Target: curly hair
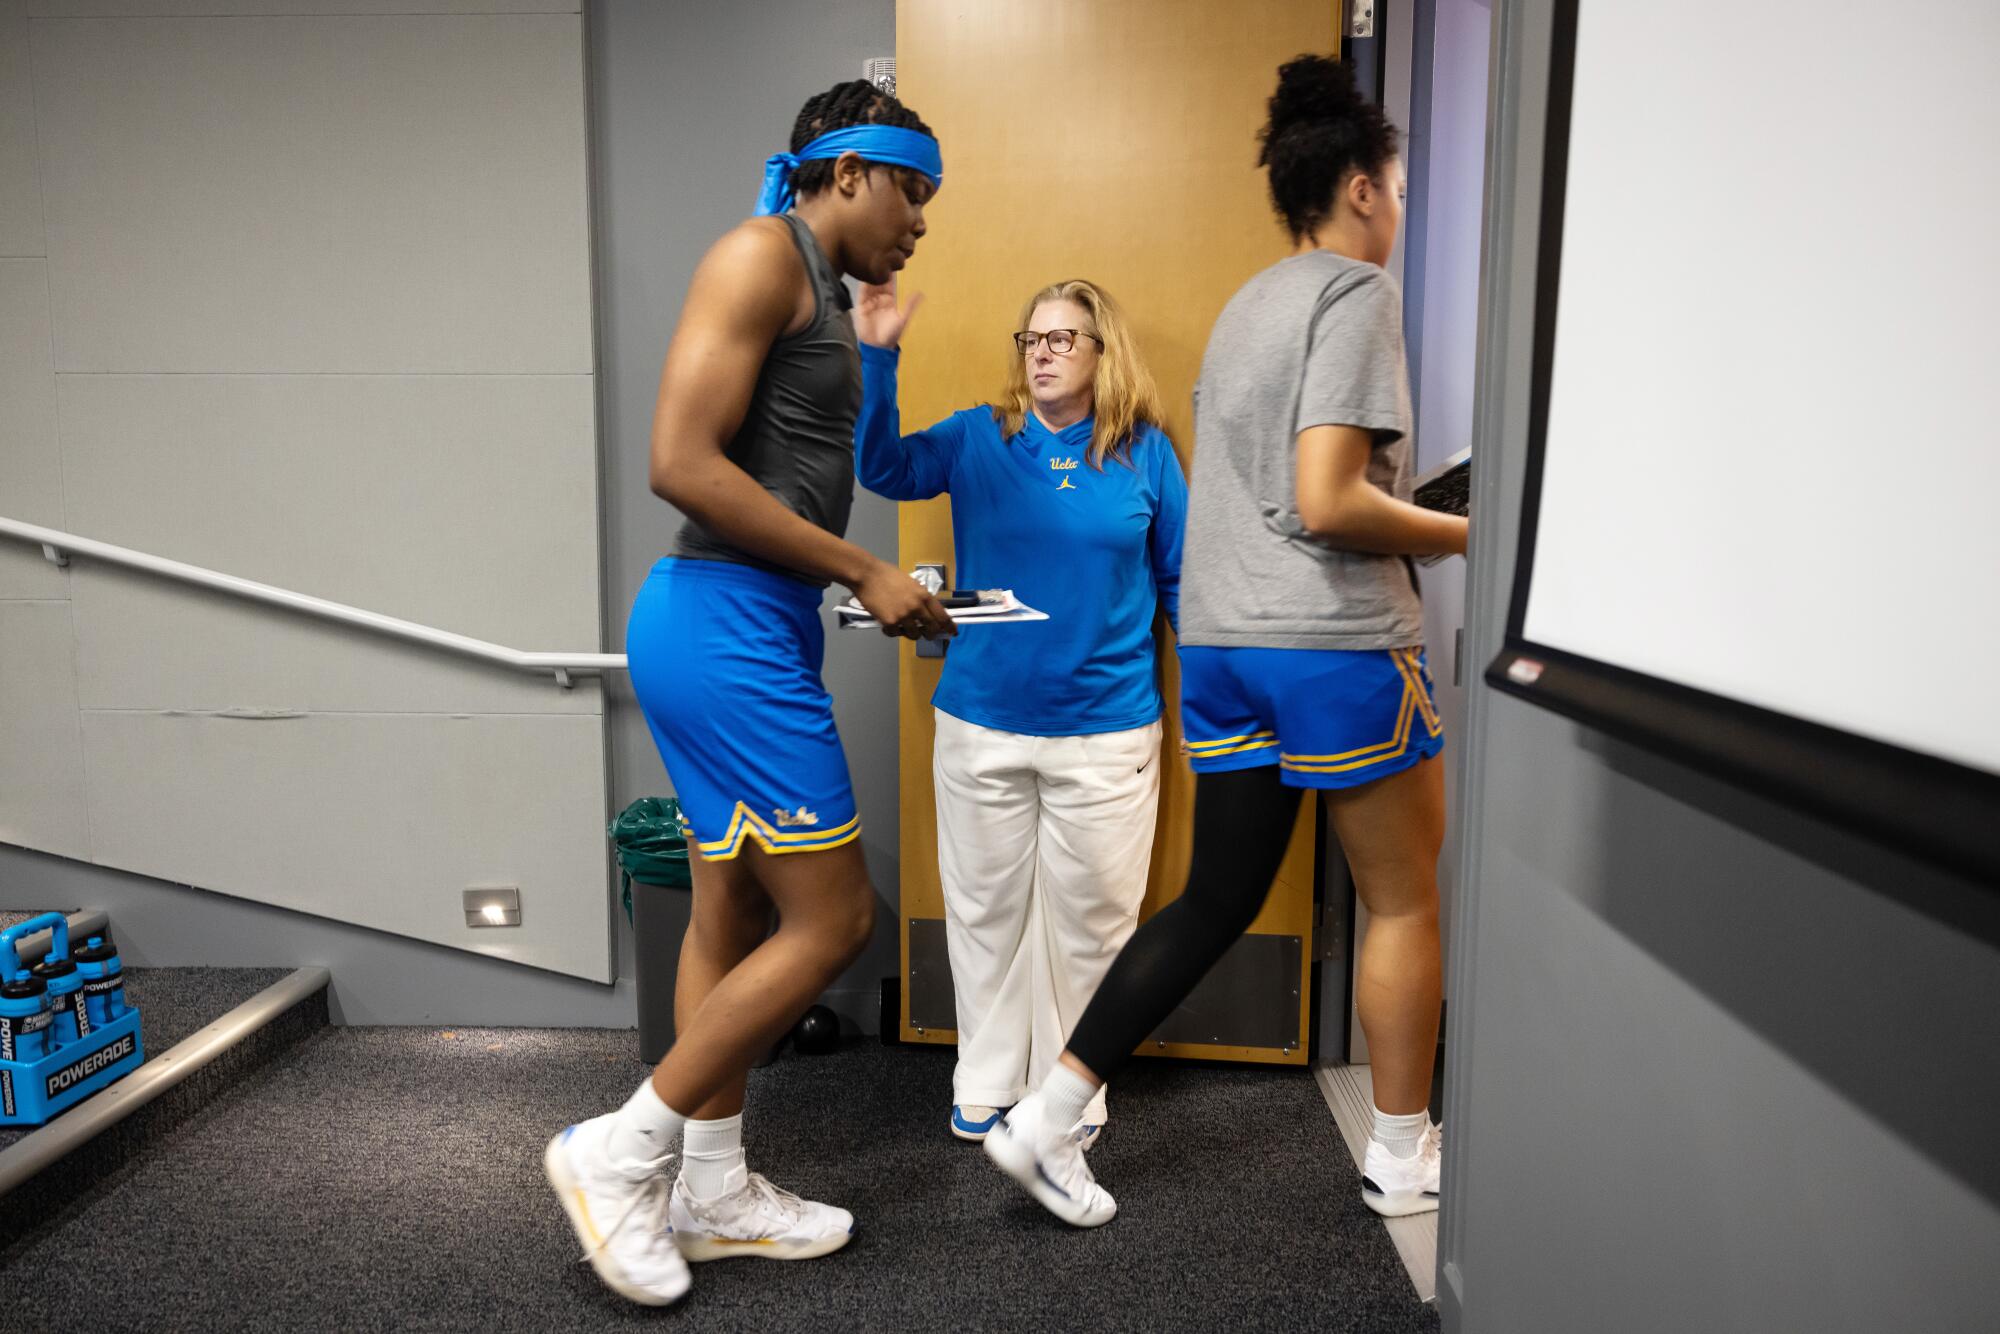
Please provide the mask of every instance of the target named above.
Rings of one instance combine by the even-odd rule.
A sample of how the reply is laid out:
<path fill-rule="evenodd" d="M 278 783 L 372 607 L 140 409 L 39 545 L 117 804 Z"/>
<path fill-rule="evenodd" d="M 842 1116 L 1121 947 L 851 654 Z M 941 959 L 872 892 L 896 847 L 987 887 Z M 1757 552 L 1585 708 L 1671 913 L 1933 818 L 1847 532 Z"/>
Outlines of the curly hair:
<path fill-rule="evenodd" d="M 1269 120 L 1260 134 L 1259 166 L 1266 168 L 1273 207 L 1296 240 L 1311 232 L 1332 215 L 1336 194 L 1352 172 L 1374 177 L 1399 150 L 1399 133 L 1380 107 L 1362 97 L 1350 66 L 1325 56 L 1301 55 L 1280 68 L 1278 88 L 1268 102 Z"/>
<path fill-rule="evenodd" d="M 856 125 L 879 124 L 914 130 L 929 135 L 930 127 L 892 95 L 884 92 L 865 80 L 850 80 L 808 99 L 800 110 L 792 131 L 789 151 L 796 153 L 822 134 Z M 817 160 L 801 164 L 793 174 L 792 185 L 796 197 L 802 199 L 820 193 L 832 185 L 834 160 Z"/>

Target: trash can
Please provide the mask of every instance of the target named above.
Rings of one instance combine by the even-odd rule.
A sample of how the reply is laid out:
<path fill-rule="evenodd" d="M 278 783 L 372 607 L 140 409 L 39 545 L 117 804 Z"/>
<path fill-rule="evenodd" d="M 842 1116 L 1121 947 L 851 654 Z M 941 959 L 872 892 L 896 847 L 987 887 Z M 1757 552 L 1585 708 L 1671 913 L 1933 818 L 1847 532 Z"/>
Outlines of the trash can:
<path fill-rule="evenodd" d="M 689 914 L 689 899 L 676 891 L 692 888 L 687 838 L 678 803 L 674 798 L 643 797 L 630 804 L 612 823 L 608 830 L 622 873 L 624 902 L 635 936 L 635 974 L 641 1058 L 649 1064 L 661 1060 L 674 1038 L 673 996 L 677 957 Z"/>

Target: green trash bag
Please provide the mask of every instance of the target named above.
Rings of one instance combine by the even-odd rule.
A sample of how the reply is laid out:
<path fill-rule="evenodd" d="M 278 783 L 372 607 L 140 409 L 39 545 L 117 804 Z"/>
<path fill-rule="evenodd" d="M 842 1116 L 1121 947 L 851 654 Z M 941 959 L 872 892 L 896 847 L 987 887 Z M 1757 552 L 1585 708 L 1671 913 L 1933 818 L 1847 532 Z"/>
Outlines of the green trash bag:
<path fill-rule="evenodd" d="M 632 913 L 632 882 L 668 888 L 691 889 L 688 845 L 678 801 L 674 798 L 642 797 L 627 806 L 609 826 L 608 833 L 623 874 L 623 899 L 629 921 Z"/>

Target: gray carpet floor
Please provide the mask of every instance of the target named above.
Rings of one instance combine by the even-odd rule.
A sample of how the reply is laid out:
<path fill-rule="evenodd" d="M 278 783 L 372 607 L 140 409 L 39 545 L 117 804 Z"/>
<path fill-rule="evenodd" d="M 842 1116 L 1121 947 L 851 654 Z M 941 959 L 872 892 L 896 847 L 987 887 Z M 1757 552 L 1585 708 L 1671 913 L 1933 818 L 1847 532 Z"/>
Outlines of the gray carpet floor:
<path fill-rule="evenodd" d="M 141 1011 L 141 1036 L 147 1062 L 157 1058 L 185 1038 L 287 976 L 291 970 L 195 967 L 158 969 L 124 968 L 127 1001 Z M 0 1150 L 12 1144 L 36 1127 L 0 1127 Z"/>
<path fill-rule="evenodd" d="M 1055 1222 L 945 1129 L 951 1053 L 859 1043 L 822 1058 L 789 1056 L 754 1074 L 746 1134 L 752 1163 L 782 1184 L 855 1210 L 857 1240 L 834 1257 L 794 1265 L 741 1259 L 698 1267 L 692 1297 L 662 1312 L 634 1307 L 604 1290 L 585 1265 L 540 1172 L 541 1147 L 564 1123 L 615 1106 L 643 1077 L 633 1034 L 589 1031 L 327 1029 L 279 1057 L 0 1256 L 7 1317 L 24 1328 L 594 1330 L 665 1321 L 689 1330 L 1260 1329 L 1335 1331 L 1437 1330 L 1436 1312 L 1418 1302 L 1379 1221 L 1360 1204 L 1357 1179 L 1315 1085 L 1305 1073 L 1139 1063 L 1113 1092 L 1112 1121 L 1092 1161 L 1123 1209 L 1113 1225 L 1083 1233 Z M 49 1275 L 116 1274 L 114 1283 L 48 1282 Z"/>

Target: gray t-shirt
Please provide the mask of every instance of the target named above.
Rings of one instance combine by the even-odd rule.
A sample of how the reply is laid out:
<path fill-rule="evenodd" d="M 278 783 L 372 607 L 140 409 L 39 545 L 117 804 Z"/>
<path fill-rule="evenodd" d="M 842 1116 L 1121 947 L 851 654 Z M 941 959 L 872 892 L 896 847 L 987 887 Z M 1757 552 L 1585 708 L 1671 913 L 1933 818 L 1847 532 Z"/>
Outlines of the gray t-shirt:
<path fill-rule="evenodd" d="M 1398 285 L 1383 269 L 1321 250 L 1287 258 L 1250 279 L 1231 299 L 1213 327 L 1195 392 L 1195 445 L 1183 563 L 1179 642 L 1188 645 L 1347 649 L 1405 648 L 1422 644 L 1423 618 L 1412 567 L 1402 557 L 1335 551 L 1306 535 L 1296 508 L 1297 434 L 1316 425 L 1350 425 L 1373 431 L 1376 442 L 1366 473 L 1368 482 L 1400 499 L 1410 499 L 1411 415 Z"/>

